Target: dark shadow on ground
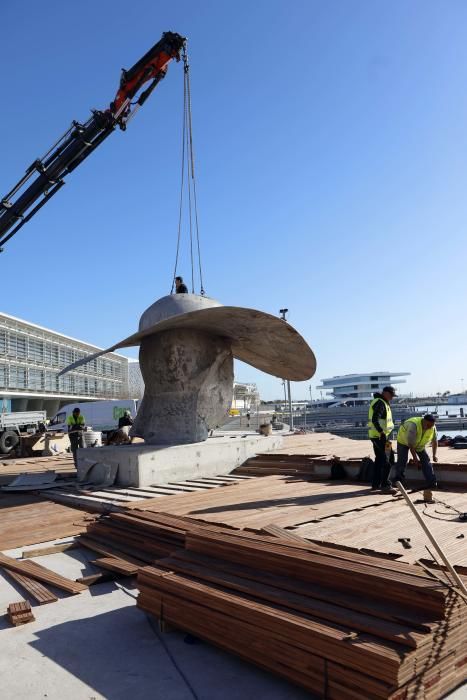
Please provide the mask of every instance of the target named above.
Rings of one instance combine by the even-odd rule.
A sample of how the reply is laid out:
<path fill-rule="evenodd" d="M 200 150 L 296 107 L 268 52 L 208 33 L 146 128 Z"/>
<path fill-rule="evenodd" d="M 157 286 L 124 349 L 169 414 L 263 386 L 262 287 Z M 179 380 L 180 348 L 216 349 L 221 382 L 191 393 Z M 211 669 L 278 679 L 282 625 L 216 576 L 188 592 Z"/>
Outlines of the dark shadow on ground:
<path fill-rule="evenodd" d="M 7 508 L 19 508 L 22 506 L 28 506 L 34 503 L 38 503 L 43 500 L 41 497 L 31 493 L 11 492 L 0 492 L 0 510 Z M 1 485 L 1 478 L 0 483 Z"/>
<path fill-rule="evenodd" d="M 193 700 L 194 696 L 201 700 L 256 700 L 267 697 L 271 700 L 312 700 L 310 695 L 284 681 L 206 643 L 191 645 L 184 643 L 185 635 L 180 632 L 160 635 L 142 612 L 133 605 L 89 618 L 66 622 L 35 633 L 38 639 L 30 644 L 36 650 L 109 700 L 145 700 L 149 698 L 159 700 Z"/>
<path fill-rule="evenodd" d="M 184 684 L 162 650 L 158 650 L 158 643 L 143 614 L 132 605 L 91 617 L 62 623 L 36 633 L 37 639 L 30 643 L 32 647 L 109 700 L 123 700 L 139 698 L 178 698 L 182 700 L 192 698 L 191 694 L 183 689 Z M 174 684 L 178 689 L 178 694 L 173 693 Z"/>
<path fill-rule="evenodd" d="M 295 506 L 307 506 L 313 509 L 321 503 L 335 501 L 347 501 L 351 505 L 352 500 L 360 496 L 369 495 L 369 506 L 375 506 L 379 505 L 384 501 L 371 502 L 370 497 L 374 495 L 369 486 L 355 491 L 339 493 L 328 493 L 310 494 L 305 496 L 262 500 L 239 503 L 235 501 L 230 504 L 226 504 L 205 508 L 191 510 L 187 515 L 199 515 L 212 513 L 216 513 L 251 510 L 269 508 L 277 508 Z M 384 502 L 390 501 L 393 497 L 388 495 Z M 359 504 L 358 508 L 362 508 L 361 504 Z M 339 513 L 344 512 L 340 510 Z"/>

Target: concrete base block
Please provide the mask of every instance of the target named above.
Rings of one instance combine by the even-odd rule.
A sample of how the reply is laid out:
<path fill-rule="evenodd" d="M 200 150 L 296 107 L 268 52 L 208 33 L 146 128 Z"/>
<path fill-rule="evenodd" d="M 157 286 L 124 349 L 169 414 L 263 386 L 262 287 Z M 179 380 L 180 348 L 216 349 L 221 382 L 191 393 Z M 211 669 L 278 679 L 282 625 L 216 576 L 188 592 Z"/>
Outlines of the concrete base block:
<path fill-rule="evenodd" d="M 78 449 L 78 481 L 90 481 L 94 483 L 101 483 L 103 475 L 117 468 L 115 483 L 121 486 L 149 486 L 230 473 L 234 469 L 252 456 L 280 448 L 284 437 L 280 434 L 265 436 L 252 434 L 245 436 L 235 433 L 210 437 L 205 441 L 186 445 L 162 446 L 138 444 Z"/>

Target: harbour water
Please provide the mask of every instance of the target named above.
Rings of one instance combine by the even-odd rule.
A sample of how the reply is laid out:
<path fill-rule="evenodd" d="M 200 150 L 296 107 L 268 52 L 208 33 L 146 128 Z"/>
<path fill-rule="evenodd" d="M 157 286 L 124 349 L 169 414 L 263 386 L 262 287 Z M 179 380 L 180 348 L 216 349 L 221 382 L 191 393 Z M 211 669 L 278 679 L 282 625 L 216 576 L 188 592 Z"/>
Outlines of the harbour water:
<path fill-rule="evenodd" d="M 467 416 L 467 404 L 454 405 L 442 404 L 436 405 L 429 405 L 421 407 L 419 405 L 416 410 L 420 412 L 432 413 L 438 416 L 439 420 L 437 427 L 438 436 L 445 435 L 449 437 L 454 437 L 457 435 L 467 436 L 467 430 L 443 430 L 443 419 L 463 416 Z"/>
<path fill-rule="evenodd" d="M 449 437 L 454 437 L 458 435 L 459 435 L 467 437 L 467 430 L 442 430 L 442 426 L 441 424 L 441 429 L 439 425 L 437 430 L 438 434 L 438 437 L 445 435 Z"/>
<path fill-rule="evenodd" d="M 328 432 L 345 437 L 356 439 L 367 439 L 368 406 L 344 407 L 310 411 L 306 416 L 304 411 L 294 414 L 294 425 L 298 428 L 310 428 L 317 432 Z M 393 408 L 393 417 L 397 429 L 401 422 L 412 416 L 422 416 L 426 413 L 434 413 L 437 417 L 437 429 L 439 437 L 443 435 L 454 437 L 458 435 L 467 436 L 467 405 L 429 405 L 412 407 L 395 404 Z"/>
<path fill-rule="evenodd" d="M 440 418 L 448 416 L 451 417 L 457 417 L 462 415 L 467 416 L 467 404 L 452 405 L 444 404 L 436 404 L 438 405 L 417 406 L 412 409 L 417 413 L 421 412 L 437 414 Z"/>

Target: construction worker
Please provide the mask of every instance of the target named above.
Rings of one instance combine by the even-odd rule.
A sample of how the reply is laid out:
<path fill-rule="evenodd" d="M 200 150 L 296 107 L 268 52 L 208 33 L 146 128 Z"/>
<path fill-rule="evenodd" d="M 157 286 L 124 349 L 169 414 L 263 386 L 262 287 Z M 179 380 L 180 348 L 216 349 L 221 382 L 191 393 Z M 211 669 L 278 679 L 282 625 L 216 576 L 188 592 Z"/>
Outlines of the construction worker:
<path fill-rule="evenodd" d="M 83 441 L 82 434 L 85 428 L 85 419 L 83 415 L 81 415 L 80 408 L 74 408 L 72 414 L 67 419 L 68 432 L 71 450 L 75 467 L 77 467 L 77 449 L 83 447 Z"/>
<path fill-rule="evenodd" d="M 178 294 L 182 293 L 184 294 L 188 293 L 188 290 L 186 286 L 183 282 L 183 278 L 180 276 L 176 276 L 175 279 L 176 293 Z"/>
<path fill-rule="evenodd" d="M 129 410 L 125 410 L 124 415 L 119 418 L 118 425 L 118 430 L 117 432 L 121 431 L 125 435 L 129 443 L 131 441 L 129 437 L 129 433 L 130 429 L 133 424 L 133 420 L 131 414 Z"/>
<path fill-rule="evenodd" d="M 131 417 L 131 413 L 129 410 L 125 410 L 124 415 L 119 418 L 118 425 L 118 429 L 127 428 L 131 427 L 133 424 L 133 420 Z"/>
<path fill-rule="evenodd" d="M 394 463 L 394 454 L 390 440 L 390 436 L 393 430 L 394 426 L 390 404 L 391 400 L 396 396 L 396 392 L 393 386 L 385 386 L 381 393 L 375 393 L 374 398 L 370 404 L 368 418 L 368 435 L 373 445 L 375 459 L 372 482 L 372 489 L 381 489 L 381 493 L 396 494 L 397 490 L 393 488 L 389 479 L 391 468 Z"/>
<path fill-rule="evenodd" d="M 433 462 L 437 462 L 437 449 L 438 445 L 435 418 L 432 414 L 427 414 L 423 417 L 413 417 L 406 420 L 400 426 L 397 437 L 397 454 L 396 479 L 404 483 L 405 471 L 410 451 L 413 460 L 417 466 L 421 465 L 426 484 L 424 499 L 428 501 L 432 500 L 431 490 L 437 486 L 435 473 L 428 454 L 425 448 L 430 443 L 432 447 Z"/>

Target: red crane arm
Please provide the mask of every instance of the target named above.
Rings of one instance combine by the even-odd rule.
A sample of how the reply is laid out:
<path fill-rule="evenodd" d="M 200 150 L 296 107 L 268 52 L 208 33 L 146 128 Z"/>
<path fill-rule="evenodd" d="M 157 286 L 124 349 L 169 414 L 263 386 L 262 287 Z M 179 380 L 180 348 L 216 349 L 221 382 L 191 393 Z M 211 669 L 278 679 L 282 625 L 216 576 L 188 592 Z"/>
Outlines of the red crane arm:
<path fill-rule="evenodd" d="M 165 32 L 162 37 L 131 69 L 127 70 L 123 69 L 120 86 L 113 103 L 111 105 L 111 110 L 115 115 L 127 101 L 131 101 L 136 94 L 146 82 L 153 80 L 157 82 L 164 77 L 168 67 L 169 62 L 173 59 L 180 60 L 180 53 L 185 44 L 186 39 L 178 34 L 170 32 Z"/>

